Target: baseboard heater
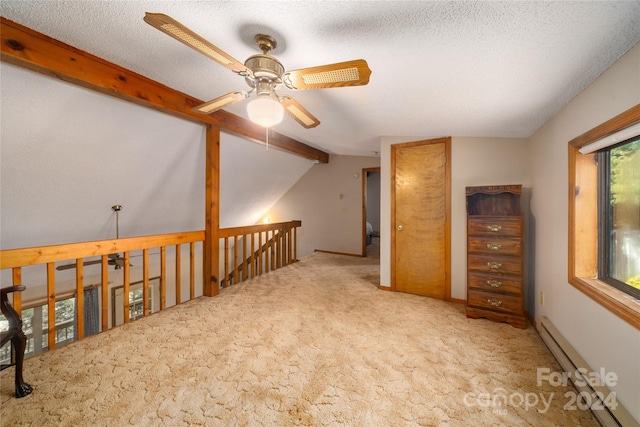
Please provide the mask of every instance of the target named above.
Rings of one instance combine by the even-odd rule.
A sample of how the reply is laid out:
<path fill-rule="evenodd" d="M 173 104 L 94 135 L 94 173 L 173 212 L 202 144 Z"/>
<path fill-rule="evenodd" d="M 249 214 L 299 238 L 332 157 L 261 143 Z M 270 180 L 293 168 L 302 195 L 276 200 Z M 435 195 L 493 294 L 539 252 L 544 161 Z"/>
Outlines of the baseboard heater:
<path fill-rule="evenodd" d="M 594 371 L 562 335 L 549 319 L 544 316 L 538 319 L 538 331 L 541 337 L 578 392 L 577 396 L 582 404 L 589 404 L 591 411 L 603 426 L 639 427 L 640 425 L 622 405 L 617 399 L 611 399 L 611 390 L 603 384 L 596 384 L 607 381 L 588 381 L 583 378 L 599 378 L 601 373 Z M 582 372 L 585 376 L 581 379 L 575 373 Z"/>

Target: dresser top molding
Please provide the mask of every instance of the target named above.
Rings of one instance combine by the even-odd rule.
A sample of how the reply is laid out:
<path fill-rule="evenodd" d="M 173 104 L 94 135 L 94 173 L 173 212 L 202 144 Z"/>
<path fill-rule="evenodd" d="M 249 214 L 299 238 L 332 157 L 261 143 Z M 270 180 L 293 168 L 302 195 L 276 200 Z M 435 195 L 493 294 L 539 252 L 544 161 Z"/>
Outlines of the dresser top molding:
<path fill-rule="evenodd" d="M 467 196 L 475 194 L 496 194 L 508 192 L 513 194 L 520 195 L 522 191 L 522 185 L 500 185 L 496 186 L 484 186 L 466 187 L 466 194 Z"/>

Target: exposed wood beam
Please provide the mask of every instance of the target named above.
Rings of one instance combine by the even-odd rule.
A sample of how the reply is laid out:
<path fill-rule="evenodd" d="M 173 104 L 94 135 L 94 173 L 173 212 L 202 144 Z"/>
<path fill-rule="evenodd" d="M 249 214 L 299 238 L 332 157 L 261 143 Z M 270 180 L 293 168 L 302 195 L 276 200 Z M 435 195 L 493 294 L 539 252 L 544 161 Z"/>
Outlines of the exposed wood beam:
<path fill-rule="evenodd" d="M 265 142 L 265 132 L 263 128 L 243 118 L 222 110 L 217 111 L 210 115 L 203 115 L 190 111 L 193 107 L 204 102 L 170 88 L 157 82 L 11 21 L 0 16 L 1 53 L 0 60 L 128 101 L 189 120 L 215 126 L 226 132 L 238 135 L 256 142 Z M 273 131 L 269 136 L 269 145 L 321 163 L 328 163 L 329 154 Z"/>
<path fill-rule="evenodd" d="M 219 128 L 208 125 L 206 132 L 206 161 L 205 228 L 203 277 L 204 281 L 203 288 L 203 294 L 206 296 L 218 296 L 220 283 L 219 246 L 220 180 L 219 168 L 220 152 L 220 132 Z"/>

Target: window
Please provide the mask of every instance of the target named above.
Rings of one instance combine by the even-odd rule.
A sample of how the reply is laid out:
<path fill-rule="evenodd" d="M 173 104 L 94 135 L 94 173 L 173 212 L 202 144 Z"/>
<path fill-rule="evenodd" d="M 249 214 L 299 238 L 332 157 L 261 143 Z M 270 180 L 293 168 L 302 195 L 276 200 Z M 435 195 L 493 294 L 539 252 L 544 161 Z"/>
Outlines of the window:
<path fill-rule="evenodd" d="M 129 310 L 129 321 L 144 317 L 143 282 L 135 282 L 130 284 L 128 304 Z M 112 326 L 117 326 L 124 323 L 124 286 L 112 288 Z M 159 286 L 160 284 L 160 277 L 149 278 L 148 314 L 159 311 L 160 299 Z"/>
<path fill-rule="evenodd" d="M 619 144 L 604 149 L 597 153 L 598 171 L 598 212 L 602 212 L 602 218 L 599 223 L 599 246 L 603 249 L 599 251 L 598 268 L 598 277 L 607 283 L 635 297 L 640 299 L 640 137 L 636 137 Z"/>
<path fill-rule="evenodd" d="M 27 342 L 25 352 L 25 359 L 48 350 L 48 306 L 44 304 L 22 310 L 21 317 L 23 323 L 22 328 L 27 338 Z M 56 346 L 64 345 L 75 340 L 75 298 L 67 298 L 55 302 L 55 340 Z M 8 344 L 0 349 L 0 363 L 4 364 L 9 362 L 11 355 L 11 346 Z M 8 322 L 4 316 L 0 314 L 0 332 L 8 331 L 9 326 Z"/>
<path fill-rule="evenodd" d="M 627 176 L 632 173 L 637 174 L 638 150 L 637 133 L 628 134 L 617 145 L 595 151 L 587 149 L 604 138 L 628 132 L 640 124 L 640 103 L 626 111 L 569 142 L 569 254 L 568 263 L 569 283 L 598 303 L 636 328 L 640 329 L 640 299 L 636 293 L 636 281 L 639 274 L 638 266 L 638 240 L 633 237 L 633 227 L 637 237 L 639 216 L 638 191 L 638 175 L 631 179 Z"/>

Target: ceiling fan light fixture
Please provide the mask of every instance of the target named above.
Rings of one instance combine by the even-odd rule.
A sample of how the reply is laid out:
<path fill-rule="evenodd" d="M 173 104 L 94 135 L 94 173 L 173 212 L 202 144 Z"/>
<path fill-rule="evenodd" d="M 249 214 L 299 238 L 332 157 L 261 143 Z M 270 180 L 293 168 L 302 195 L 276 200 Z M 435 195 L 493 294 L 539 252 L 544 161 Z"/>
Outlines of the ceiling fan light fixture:
<path fill-rule="evenodd" d="M 263 127 L 268 128 L 280 123 L 282 121 L 284 114 L 284 108 L 278 101 L 268 96 L 260 96 L 250 102 L 247 106 L 247 112 L 250 120 L 255 123 Z"/>

